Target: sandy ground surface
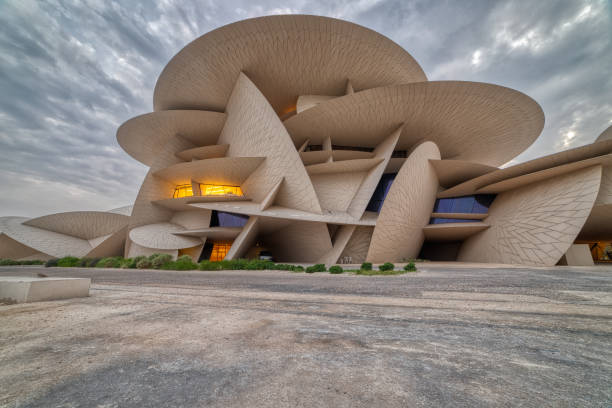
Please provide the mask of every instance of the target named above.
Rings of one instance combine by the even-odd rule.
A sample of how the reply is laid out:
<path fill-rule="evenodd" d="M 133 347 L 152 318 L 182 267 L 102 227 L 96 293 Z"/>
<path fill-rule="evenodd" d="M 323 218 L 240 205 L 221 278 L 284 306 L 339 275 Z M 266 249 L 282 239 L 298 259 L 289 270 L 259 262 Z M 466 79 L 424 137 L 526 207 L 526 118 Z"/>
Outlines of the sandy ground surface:
<path fill-rule="evenodd" d="M 0 275 L 32 275 L 41 270 L 51 276 L 91 277 L 93 281 L 89 298 L 15 305 L 0 305 L 0 407 L 465 407 L 612 407 L 612 268 L 485 268 L 424 265 L 417 274 L 385 277 L 293 273 L 273 271 L 182 272 L 0 267 Z"/>

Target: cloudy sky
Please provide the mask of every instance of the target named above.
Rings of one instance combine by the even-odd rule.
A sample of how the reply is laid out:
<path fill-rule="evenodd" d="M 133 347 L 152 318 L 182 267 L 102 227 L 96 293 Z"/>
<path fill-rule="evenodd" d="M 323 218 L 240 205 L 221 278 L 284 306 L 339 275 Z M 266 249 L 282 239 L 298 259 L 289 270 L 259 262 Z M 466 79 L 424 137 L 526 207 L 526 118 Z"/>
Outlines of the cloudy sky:
<path fill-rule="evenodd" d="M 591 142 L 612 122 L 612 2 L 603 0 L 539 1 L 450 1 L 366 0 L 352 1 L 302 0 L 281 2 L 249 0 L 167 0 L 152 2 L 96 0 L 71 1 L 51 0 L 0 0 L 0 215 L 36 216 L 53 212 L 76 210 L 105 210 L 133 203 L 147 168 L 131 158 L 116 144 L 115 129 L 129 118 L 152 110 L 152 95 L 156 79 L 168 60 L 191 40 L 215 28 L 245 18 L 271 14 L 317 14 L 348 20 L 381 32 L 408 50 L 420 63 L 430 80 L 454 79 L 495 83 L 520 90 L 538 101 L 546 114 L 546 126 L 540 139 L 514 162 L 519 162 Z"/>

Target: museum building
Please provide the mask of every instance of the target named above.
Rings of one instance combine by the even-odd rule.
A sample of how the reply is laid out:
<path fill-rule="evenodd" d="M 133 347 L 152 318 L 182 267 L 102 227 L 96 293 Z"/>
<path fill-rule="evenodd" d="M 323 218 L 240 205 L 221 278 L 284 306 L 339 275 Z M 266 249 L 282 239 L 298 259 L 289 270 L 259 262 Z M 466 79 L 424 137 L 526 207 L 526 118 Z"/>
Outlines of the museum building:
<path fill-rule="evenodd" d="M 170 60 L 157 81 L 153 101 L 154 111 L 128 120 L 117 131 L 118 144 L 133 158 L 150 167 L 133 206 L 102 212 L 84 211 L 54 214 L 36 218 L 0 217 L 0 258 L 45 259 L 64 256 L 95 257 L 118 255 L 129 257 L 159 253 L 191 256 L 194 260 L 256 258 L 264 252 L 280 262 L 319 263 L 404 262 L 415 259 L 552 266 L 556 264 L 586 265 L 609 260 L 612 254 L 612 127 L 603 132 L 594 143 L 507 167 L 502 167 L 533 144 L 544 127 L 544 114 L 537 102 L 521 92 L 494 84 L 458 81 L 429 81 L 419 64 L 408 52 L 385 36 L 350 22 L 318 16 L 288 15 L 253 18 L 224 26 L 195 39 Z"/>

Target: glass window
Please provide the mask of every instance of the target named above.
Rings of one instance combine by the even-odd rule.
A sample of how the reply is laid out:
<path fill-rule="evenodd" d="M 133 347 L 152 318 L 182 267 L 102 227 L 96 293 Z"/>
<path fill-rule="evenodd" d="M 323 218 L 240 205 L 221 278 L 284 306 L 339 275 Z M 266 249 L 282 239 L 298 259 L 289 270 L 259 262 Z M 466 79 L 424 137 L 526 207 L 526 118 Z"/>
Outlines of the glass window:
<path fill-rule="evenodd" d="M 448 213 L 452 212 L 453 204 L 453 200 L 455 199 L 449 198 L 444 198 L 436 200 L 436 203 L 434 207 L 434 212 L 444 213 Z"/>
<path fill-rule="evenodd" d="M 222 261 L 231 247 L 233 241 L 214 241 L 209 260 L 212 261 Z"/>
<path fill-rule="evenodd" d="M 218 195 L 234 195 L 241 196 L 243 195 L 240 187 L 238 186 L 217 185 L 207 184 L 200 184 L 201 196 Z"/>
<path fill-rule="evenodd" d="M 213 210 L 211 216 L 210 227 L 243 227 L 248 220 L 249 216 L 245 215 Z"/>
<path fill-rule="evenodd" d="M 177 198 L 188 197 L 193 196 L 193 192 L 192 185 L 190 184 L 186 184 L 184 185 L 180 185 L 176 186 L 173 196 L 173 198 Z"/>
<path fill-rule="evenodd" d="M 486 214 L 489 208 L 496 196 L 495 194 L 480 194 L 478 195 L 461 197 L 436 199 L 433 212 L 440 213 L 471 213 Z"/>
<path fill-rule="evenodd" d="M 380 212 L 384 201 L 395 178 L 398 173 L 387 173 L 382 176 L 376 188 L 366 209 L 367 211 Z"/>
<path fill-rule="evenodd" d="M 466 219 L 462 219 L 442 218 L 431 218 L 430 220 L 430 224 L 434 224 L 455 223 L 476 222 L 478 221 Z"/>

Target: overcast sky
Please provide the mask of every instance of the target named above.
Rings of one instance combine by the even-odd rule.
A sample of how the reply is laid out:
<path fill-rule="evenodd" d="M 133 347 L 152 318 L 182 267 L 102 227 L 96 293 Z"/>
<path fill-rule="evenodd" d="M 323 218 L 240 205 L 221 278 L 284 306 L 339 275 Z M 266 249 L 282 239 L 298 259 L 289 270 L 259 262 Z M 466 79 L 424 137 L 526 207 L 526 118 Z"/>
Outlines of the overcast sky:
<path fill-rule="evenodd" d="M 316 14 L 348 20 L 378 31 L 403 46 L 420 63 L 430 80 L 464 80 L 494 83 L 520 90 L 535 99 L 545 111 L 546 124 L 541 138 L 514 162 L 519 162 L 591 142 L 612 123 L 612 5 L 610 1 L 487 1 L 375 0 L 343 1 L 311 0 L 297 1 L 169 0 L 150 2 L 95 0 L 87 1 L 56 1 L 0 0 L 0 215 L 38 216 L 54 212 L 77 210 L 105 210 L 133 203 L 147 168 L 127 155 L 118 145 L 115 135 L 117 127 L 129 118 L 152 110 L 152 97 L 155 81 L 168 60 L 190 41 L 215 28 L 241 19 L 272 14 Z"/>

